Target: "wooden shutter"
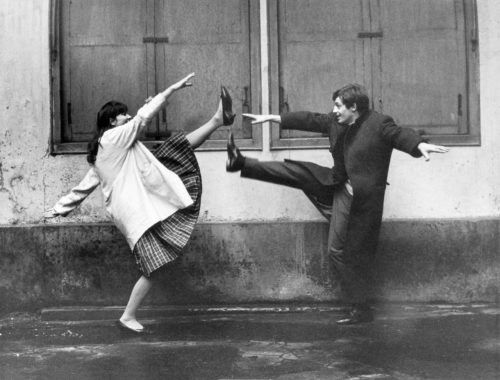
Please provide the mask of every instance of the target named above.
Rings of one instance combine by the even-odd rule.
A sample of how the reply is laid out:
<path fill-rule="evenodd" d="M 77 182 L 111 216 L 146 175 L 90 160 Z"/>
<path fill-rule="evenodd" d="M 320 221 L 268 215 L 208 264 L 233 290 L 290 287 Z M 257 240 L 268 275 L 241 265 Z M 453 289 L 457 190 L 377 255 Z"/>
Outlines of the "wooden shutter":
<path fill-rule="evenodd" d="M 146 140 L 163 139 L 166 130 L 190 132 L 207 121 L 217 109 L 221 85 L 225 85 L 232 94 L 234 111 L 239 115 L 243 112 L 260 112 L 259 39 L 259 3 L 247 0 L 73 0 L 59 2 L 61 23 L 60 44 L 62 53 L 59 62 L 62 72 L 60 76 L 61 100 L 54 108 L 60 107 L 61 127 L 57 132 L 55 153 L 85 152 L 85 144 L 94 134 L 96 113 L 103 104 L 112 99 L 124 102 L 132 115 L 143 105 L 146 98 L 154 95 L 192 71 L 197 73 L 193 88 L 185 89 L 171 97 L 167 107 L 151 125 L 142 137 Z M 260 126 L 251 126 L 249 121 L 243 122 L 239 116 L 232 128 L 241 147 L 256 148 L 261 146 Z M 212 134 L 212 140 L 202 147 L 210 149 L 225 149 L 228 127 L 224 127 Z"/>
<path fill-rule="evenodd" d="M 272 3 L 271 16 L 275 13 L 278 27 L 275 33 L 277 41 L 276 48 L 278 53 L 273 58 L 274 70 L 279 72 L 279 80 L 275 82 L 272 90 L 273 98 L 272 108 L 274 113 L 304 110 L 326 113 L 332 110 L 332 92 L 344 84 L 346 80 L 362 82 L 364 78 L 364 41 L 358 39 L 358 32 L 363 29 L 363 1 L 339 0 L 334 2 L 327 0 L 304 1 L 300 0 L 286 0 Z M 317 139 L 317 134 L 295 131 L 279 131 L 277 127 L 273 132 L 273 147 L 286 147 L 290 146 L 303 147 L 323 145 L 328 146 L 327 139 Z"/>
<path fill-rule="evenodd" d="M 259 103 L 259 91 L 258 76 L 251 73 L 258 73 L 258 62 L 254 54 L 257 47 L 253 46 L 258 35 L 256 13 L 259 9 L 254 6 L 251 10 L 249 0 L 159 0 L 155 18 L 155 35 L 169 41 L 157 44 L 156 49 L 157 85 L 161 89 L 191 71 L 195 72 L 194 86 L 175 95 L 169 101 L 164 121 L 169 130 L 192 131 L 205 122 L 213 115 L 218 105 L 221 85 L 225 85 L 233 98 L 233 109 L 239 116 L 243 112 L 252 112 Z M 240 116 L 232 128 L 236 139 L 251 140 L 255 137 L 250 123 L 242 123 Z M 221 140 L 223 147 L 230 127 L 222 127 L 212 134 L 211 140 Z M 254 31 L 251 35 L 251 25 Z"/>
<path fill-rule="evenodd" d="M 148 66 L 145 45 L 142 40 L 146 32 L 146 19 L 148 7 L 152 2 L 141 0 L 73 0 L 61 2 L 62 8 L 63 31 L 62 35 L 63 55 L 62 63 L 64 74 L 62 78 L 64 92 L 62 106 L 63 132 L 63 142 L 73 142 L 88 141 L 95 131 L 96 115 L 101 106 L 109 100 L 117 100 L 126 103 L 132 112 L 142 105 L 147 95 L 148 80 L 147 71 Z"/>
<path fill-rule="evenodd" d="M 270 1 L 270 25 L 277 25 L 271 33 L 272 107 L 273 112 L 305 110 L 329 112 L 332 106 L 331 92 L 345 84 L 355 82 L 365 85 L 369 93 L 373 108 L 394 117 L 400 125 L 417 129 L 432 137 L 433 142 L 453 144 L 479 144 L 478 58 L 475 7 L 475 0 L 349 0 L 344 1 L 312 0 L 306 1 L 294 0 Z M 311 134 L 294 131 L 281 131 L 275 126 L 272 133 L 272 148 L 328 147 L 328 142 Z"/>
<path fill-rule="evenodd" d="M 378 39 L 380 45 L 376 51 L 380 64 L 375 67 L 378 79 L 374 80 L 375 108 L 394 117 L 399 125 L 410 127 L 423 131 L 427 134 L 454 134 L 467 132 L 467 80 L 466 37 L 464 2 L 460 0 L 385 0 L 379 2 L 380 28 L 383 32 L 383 38 Z"/>

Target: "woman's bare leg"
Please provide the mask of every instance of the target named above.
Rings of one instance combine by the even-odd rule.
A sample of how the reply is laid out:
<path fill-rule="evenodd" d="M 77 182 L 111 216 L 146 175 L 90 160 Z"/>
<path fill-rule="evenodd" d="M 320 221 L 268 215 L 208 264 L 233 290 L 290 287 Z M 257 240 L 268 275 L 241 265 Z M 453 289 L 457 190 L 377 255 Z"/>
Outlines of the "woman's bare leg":
<path fill-rule="evenodd" d="M 120 321 L 128 327 L 132 329 L 138 330 L 142 330 L 143 326 L 137 321 L 136 317 L 136 313 L 140 305 L 151 288 L 153 282 L 151 279 L 144 276 L 141 276 L 134 286 L 133 288 L 126 307 L 120 319 Z"/>
<path fill-rule="evenodd" d="M 223 125 L 222 106 L 222 101 L 220 101 L 218 108 L 216 112 L 209 121 L 201 126 L 191 133 L 187 134 L 186 138 L 194 149 L 198 147 L 219 127 Z"/>

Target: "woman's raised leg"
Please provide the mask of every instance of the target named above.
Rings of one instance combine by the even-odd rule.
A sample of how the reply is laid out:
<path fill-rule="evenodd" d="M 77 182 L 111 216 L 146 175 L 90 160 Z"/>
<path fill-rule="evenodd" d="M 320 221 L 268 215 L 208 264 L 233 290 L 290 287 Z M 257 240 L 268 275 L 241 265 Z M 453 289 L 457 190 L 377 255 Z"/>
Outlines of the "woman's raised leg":
<path fill-rule="evenodd" d="M 186 136 L 187 139 L 193 148 L 194 150 L 199 146 L 219 127 L 223 125 L 222 104 L 220 100 L 218 108 L 216 112 L 209 121 L 204 124 Z"/>

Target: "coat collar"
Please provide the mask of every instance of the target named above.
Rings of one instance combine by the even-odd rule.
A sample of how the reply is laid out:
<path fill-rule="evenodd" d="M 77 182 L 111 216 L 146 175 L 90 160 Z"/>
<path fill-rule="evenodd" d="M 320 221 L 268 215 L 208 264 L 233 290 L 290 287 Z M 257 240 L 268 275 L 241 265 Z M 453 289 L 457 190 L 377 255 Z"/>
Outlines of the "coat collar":
<path fill-rule="evenodd" d="M 356 120 L 351 126 L 353 127 L 357 127 L 361 125 L 368 117 L 371 113 L 373 111 L 369 110 L 367 111 L 366 111 L 362 114 Z"/>

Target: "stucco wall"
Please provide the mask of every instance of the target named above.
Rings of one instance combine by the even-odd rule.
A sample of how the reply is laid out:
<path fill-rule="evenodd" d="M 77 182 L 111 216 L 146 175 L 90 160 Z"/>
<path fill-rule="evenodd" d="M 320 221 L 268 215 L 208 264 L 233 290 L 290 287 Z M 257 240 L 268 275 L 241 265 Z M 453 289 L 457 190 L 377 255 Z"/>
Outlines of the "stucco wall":
<path fill-rule="evenodd" d="M 52 204 L 73 185 L 77 183 L 88 167 L 83 156 L 63 156 L 51 157 L 46 154 L 50 137 L 49 4 L 49 0 L 3 0 L 0 4 L 0 84 L 0 203 L 1 207 L 0 224 L 39 223 L 41 212 Z M 482 145 L 475 147 L 454 147 L 446 156 L 433 156 L 430 162 L 414 159 L 398 152 L 394 154 L 390 171 L 385 213 L 385 218 L 445 218 L 494 217 L 500 215 L 500 160 L 496 159 L 500 138 L 497 116 L 499 111 L 500 68 L 500 3 L 494 0 L 478 0 L 480 50 L 481 127 Z M 297 220 L 321 220 L 320 216 L 298 191 L 241 179 L 238 175 L 225 173 L 225 152 L 199 152 L 198 156 L 204 177 L 204 194 L 202 206 L 202 221 Z M 327 150 L 307 150 L 270 152 L 267 148 L 262 152 L 249 152 L 249 156 L 265 159 L 295 158 L 331 166 L 331 159 Z M 103 209 L 101 196 L 97 192 L 77 212 L 65 221 L 75 222 L 106 221 L 107 217 Z M 268 141 L 268 126 L 264 126 L 264 140 Z"/>
<path fill-rule="evenodd" d="M 254 222 L 250 223 L 199 223 L 182 257 L 163 271 L 144 304 L 212 304 L 262 302 L 333 302 L 338 300 L 338 282 L 331 268 L 326 248 L 329 225 L 323 222 Z M 73 224 L 42 226 L 17 226 L 0 228 L 0 244 L 3 248 L 0 261 L 0 312 L 60 305 L 124 305 L 138 275 L 138 271 L 124 240 L 118 230 L 110 223 Z M 500 221 L 496 219 L 478 220 L 448 220 L 388 221 L 383 223 L 371 297 L 375 300 L 397 302 L 500 302 L 500 259 L 497 253 L 500 240 Z"/>
<path fill-rule="evenodd" d="M 123 259 L 124 242 L 109 223 L 98 224 L 109 220 L 102 206 L 102 196 L 98 190 L 69 217 L 43 221 L 41 214 L 81 179 L 88 167 L 83 155 L 48 156 L 51 125 L 50 103 L 49 0 L 1 0 L 0 5 L 0 184 L 0 299 L 15 307 L 19 302 L 53 304 L 64 302 L 82 303 L 98 300 L 104 304 L 124 301 L 136 275 L 131 258 Z M 498 221 L 500 214 L 500 161 L 497 157 L 500 135 L 496 117 L 500 110 L 498 98 L 500 86 L 500 2 L 493 0 L 478 0 L 482 145 L 473 147 L 455 147 L 445 156 L 433 156 L 430 163 L 395 152 L 390 169 L 382 239 L 381 263 L 384 273 L 383 296 L 388 299 L 431 300 L 437 297 L 449 300 L 498 299 Z M 324 254 L 324 241 L 316 237 L 325 233 L 325 226 L 320 215 L 299 191 L 244 179 L 225 172 L 225 152 L 198 152 L 198 156 L 204 179 L 204 191 L 200 224 L 181 267 L 196 269 L 189 283 L 180 271 L 175 277 L 188 289 L 177 294 L 190 301 L 230 299 L 235 300 L 300 299 L 309 297 L 315 300 L 332 299 L 331 282 L 318 258 Z M 265 160 L 289 158 L 312 161 L 328 166 L 332 164 L 328 150 L 268 151 L 269 126 L 263 126 L 264 150 L 247 154 Z M 251 262 L 259 262 L 249 277 L 239 276 Z M 309 239 L 295 232 L 297 228 L 308 232 Z M 211 263 L 213 272 L 203 272 L 206 262 Z M 277 278 L 281 281 L 273 288 L 260 286 L 273 283 Z M 100 263 L 106 264 L 113 272 L 103 272 Z M 295 255 L 290 256 L 286 244 L 291 244 Z M 242 250 L 242 246 L 252 245 L 252 250 Z M 264 78 L 268 74 L 264 65 L 262 71 Z M 211 288 L 204 287 L 207 282 L 215 285 Z M 215 296 L 206 292 L 215 288 Z M 121 299 L 115 298 L 119 287 Z M 163 294 L 164 286 L 155 291 Z"/>

